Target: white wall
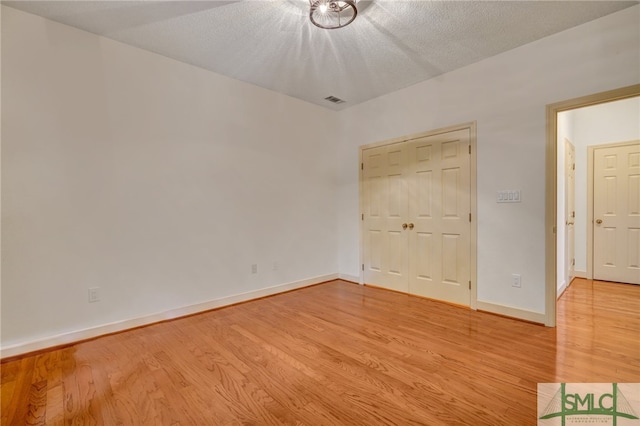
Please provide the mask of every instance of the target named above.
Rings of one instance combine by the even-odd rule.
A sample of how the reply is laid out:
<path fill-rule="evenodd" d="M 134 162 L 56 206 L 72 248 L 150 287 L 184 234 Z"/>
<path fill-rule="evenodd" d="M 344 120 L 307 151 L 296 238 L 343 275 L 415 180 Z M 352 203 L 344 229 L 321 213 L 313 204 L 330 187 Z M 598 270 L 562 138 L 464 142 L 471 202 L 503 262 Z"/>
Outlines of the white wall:
<path fill-rule="evenodd" d="M 359 276 L 358 201 L 358 149 L 361 145 L 446 126 L 476 120 L 478 127 L 478 301 L 539 313 L 544 313 L 545 278 L 544 243 L 545 227 L 545 106 L 551 103 L 638 83 L 640 79 L 640 7 L 635 6 L 433 79 L 342 111 L 339 182 L 340 230 L 340 272 Z M 496 204 L 496 190 L 522 189 L 521 204 Z M 512 288 L 510 278 L 512 273 L 522 274 L 522 288 Z"/>
<path fill-rule="evenodd" d="M 204 70 L 3 6 L 2 22 L 2 347 L 6 348 L 54 336 L 264 288 L 337 273 L 335 134 L 329 125 L 316 132 L 318 120 L 335 121 L 335 112 L 208 72 Z M 102 301 L 88 304 L 87 288 L 100 287 Z M 251 275 L 252 263 L 258 264 L 258 274 Z"/>
<path fill-rule="evenodd" d="M 599 145 L 629 141 L 640 140 L 640 97 L 634 98 L 582 108 L 562 113 L 569 116 L 573 126 L 574 144 L 576 148 L 576 210 L 575 233 L 576 261 L 576 271 L 587 271 L 587 174 L 587 146 Z"/>

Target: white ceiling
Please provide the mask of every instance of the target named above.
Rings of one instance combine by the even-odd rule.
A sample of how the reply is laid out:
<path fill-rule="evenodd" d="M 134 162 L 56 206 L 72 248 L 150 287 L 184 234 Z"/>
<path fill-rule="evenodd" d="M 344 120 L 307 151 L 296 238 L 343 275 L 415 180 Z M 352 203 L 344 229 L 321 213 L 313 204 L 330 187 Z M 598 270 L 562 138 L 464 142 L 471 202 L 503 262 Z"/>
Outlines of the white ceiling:
<path fill-rule="evenodd" d="M 359 13 L 354 23 L 342 29 L 324 30 L 313 26 L 308 19 L 309 0 L 181 1 L 77 1 L 2 1 L 7 5 L 228 76 L 335 110 L 339 110 L 414 84 L 633 5 L 638 1 L 423 1 L 377 0 L 358 2 Z M 323 99 L 330 95 L 345 99 L 346 103 L 335 105 Z"/>

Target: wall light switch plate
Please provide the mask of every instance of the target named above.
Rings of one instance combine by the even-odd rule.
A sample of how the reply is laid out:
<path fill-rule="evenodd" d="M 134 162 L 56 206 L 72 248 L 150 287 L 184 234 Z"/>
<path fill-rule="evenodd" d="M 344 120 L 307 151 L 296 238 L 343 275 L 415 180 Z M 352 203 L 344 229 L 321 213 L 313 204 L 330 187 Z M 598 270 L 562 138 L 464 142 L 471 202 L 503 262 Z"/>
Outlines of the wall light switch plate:
<path fill-rule="evenodd" d="M 521 203 L 521 190 L 502 190 L 497 192 L 497 203 Z"/>

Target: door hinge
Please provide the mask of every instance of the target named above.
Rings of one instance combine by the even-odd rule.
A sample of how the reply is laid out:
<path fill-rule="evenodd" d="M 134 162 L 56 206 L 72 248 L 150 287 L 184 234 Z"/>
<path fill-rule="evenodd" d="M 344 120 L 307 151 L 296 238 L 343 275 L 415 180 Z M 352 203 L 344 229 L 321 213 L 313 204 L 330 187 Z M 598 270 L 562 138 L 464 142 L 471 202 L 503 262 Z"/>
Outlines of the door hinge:
<path fill-rule="evenodd" d="M 364 271 L 364 264 L 362 264 L 362 271 Z"/>
<path fill-rule="evenodd" d="M 575 218 L 575 211 L 572 211 L 571 217 L 574 218 Z"/>
<path fill-rule="evenodd" d="M 472 220 L 472 215 L 473 214 L 469 213 L 469 222 L 473 221 Z"/>
<path fill-rule="evenodd" d="M 573 163 L 572 166 L 572 170 L 575 170 L 575 163 Z"/>
<path fill-rule="evenodd" d="M 365 169 L 364 168 L 364 166 L 362 162 L 361 164 L 361 170 Z"/>
<path fill-rule="evenodd" d="M 361 220 L 364 220 L 364 214 L 361 215 Z"/>
<path fill-rule="evenodd" d="M 469 154 L 471 154 L 471 145 L 469 145 L 468 150 Z"/>
<path fill-rule="evenodd" d="M 471 281 L 469 281 L 469 290 L 471 290 Z"/>
<path fill-rule="evenodd" d="M 576 258 L 572 259 L 572 266 L 575 266 L 575 259 Z"/>

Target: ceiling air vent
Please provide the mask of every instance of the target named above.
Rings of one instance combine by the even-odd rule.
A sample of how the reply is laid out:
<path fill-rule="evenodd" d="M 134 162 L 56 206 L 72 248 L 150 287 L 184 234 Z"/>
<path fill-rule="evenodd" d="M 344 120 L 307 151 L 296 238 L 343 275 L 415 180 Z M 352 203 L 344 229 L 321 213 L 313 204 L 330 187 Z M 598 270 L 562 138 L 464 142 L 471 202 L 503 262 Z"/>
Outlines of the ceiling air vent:
<path fill-rule="evenodd" d="M 345 101 L 341 99 L 334 96 L 329 96 L 325 98 L 324 99 L 336 104 L 340 104 L 345 102 Z"/>

